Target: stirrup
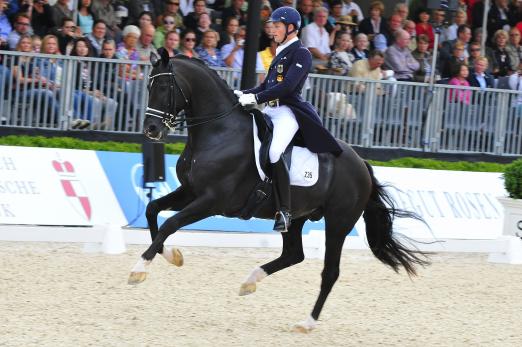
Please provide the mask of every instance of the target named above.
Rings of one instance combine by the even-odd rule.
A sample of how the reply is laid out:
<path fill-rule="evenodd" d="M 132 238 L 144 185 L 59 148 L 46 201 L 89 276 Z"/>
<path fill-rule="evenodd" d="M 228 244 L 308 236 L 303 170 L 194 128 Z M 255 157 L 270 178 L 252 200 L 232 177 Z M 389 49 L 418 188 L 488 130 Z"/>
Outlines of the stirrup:
<path fill-rule="evenodd" d="M 284 211 L 277 211 L 275 217 L 275 221 L 273 229 L 274 231 L 283 232 L 287 232 L 290 227 L 291 223 L 291 215 L 289 212 L 282 210 Z"/>

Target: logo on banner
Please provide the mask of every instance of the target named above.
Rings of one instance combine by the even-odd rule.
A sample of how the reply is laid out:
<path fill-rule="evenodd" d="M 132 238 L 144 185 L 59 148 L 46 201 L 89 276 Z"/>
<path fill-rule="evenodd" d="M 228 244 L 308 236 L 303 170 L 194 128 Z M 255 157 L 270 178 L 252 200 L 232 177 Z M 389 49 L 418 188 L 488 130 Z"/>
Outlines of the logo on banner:
<path fill-rule="evenodd" d="M 63 189 L 68 201 L 76 212 L 87 220 L 91 220 L 92 211 L 90 202 L 87 193 L 78 177 L 72 164 L 68 161 L 63 161 L 53 160 L 52 164 L 59 177 Z"/>

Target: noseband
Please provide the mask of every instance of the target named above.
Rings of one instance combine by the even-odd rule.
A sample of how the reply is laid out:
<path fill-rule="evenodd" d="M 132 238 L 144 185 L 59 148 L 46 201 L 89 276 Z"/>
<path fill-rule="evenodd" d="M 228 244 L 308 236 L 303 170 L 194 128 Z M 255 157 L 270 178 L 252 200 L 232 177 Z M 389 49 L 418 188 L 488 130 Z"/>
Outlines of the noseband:
<path fill-rule="evenodd" d="M 149 77 L 150 88 L 152 86 L 155 78 L 161 76 L 170 76 L 169 94 L 167 106 L 168 112 L 159 110 L 149 107 L 147 107 L 145 115 L 153 117 L 160 118 L 162 123 L 171 130 L 180 130 L 205 124 L 225 117 L 231 114 L 234 108 L 238 106 L 239 102 L 234 104 L 231 109 L 220 114 L 212 114 L 208 116 L 194 117 L 188 118 L 184 115 L 188 112 L 184 109 L 191 105 L 188 99 L 176 79 L 176 75 L 174 71 L 172 62 L 169 62 L 169 72 L 155 74 Z M 184 100 L 185 104 L 183 110 L 185 112 L 176 119 L 177 115 L 176 108 L 176 100 L 174 92 L 174 86 L 178 89 Z M 187 121 L 192 121 L 189 125 Z M 184 123 L 187 125 L 182 125 Z"/>

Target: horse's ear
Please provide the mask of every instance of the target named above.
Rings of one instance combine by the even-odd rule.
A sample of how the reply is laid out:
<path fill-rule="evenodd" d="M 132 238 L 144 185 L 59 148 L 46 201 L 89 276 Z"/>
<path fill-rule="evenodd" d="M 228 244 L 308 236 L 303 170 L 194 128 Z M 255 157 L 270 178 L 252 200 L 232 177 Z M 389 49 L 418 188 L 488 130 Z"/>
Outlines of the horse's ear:
<path fill-rule="evenodd" d="M 156 54 L 153 52 L 151 52 L 150 55 L 150 61 L 153 67 L 157 67 L 159 65 L 160 61 L 160 57 Z"/>
<path fill-rule="evenodd" d="M 162 47 L 157 50 L 160 55 L 162 64 L 165 66 L 167 66 L 170 58 L 167 50 Z"/>

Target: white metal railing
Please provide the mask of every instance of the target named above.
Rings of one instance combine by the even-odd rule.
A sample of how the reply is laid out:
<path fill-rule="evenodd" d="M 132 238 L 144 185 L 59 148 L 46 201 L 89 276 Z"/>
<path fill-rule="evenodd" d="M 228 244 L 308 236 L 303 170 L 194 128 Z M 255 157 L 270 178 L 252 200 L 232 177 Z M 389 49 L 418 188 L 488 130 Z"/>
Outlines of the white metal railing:
<path fill-rule="evenodd" d="M 437 152 L 472 152 L 515 155 L 522 154 L 522 95 L 518 91 L 459 87 L 438 84 L 433 86 L 423 83 L 364 80 L 347 77 L 311 74 L 302 95 L 317 108 L 326 127 L 338 138 L 352 144 L 367 147 L 382 147 L 405 148 Z M 35 127 L 66 130 L 78 125 L 76 119 L 89 119 L 91 129 L 119 132 L 141 132 L 147 98 L 147 79 L 151 68 L 149 62 L 142 62 L 34 54 L 0 51 L 0 127 Z M 216 68 L 217 73 L 234 89 L 239 89 L 241 72 L 237 69 Z M 177 132 L 183 136 L 187 132 Z"/>

